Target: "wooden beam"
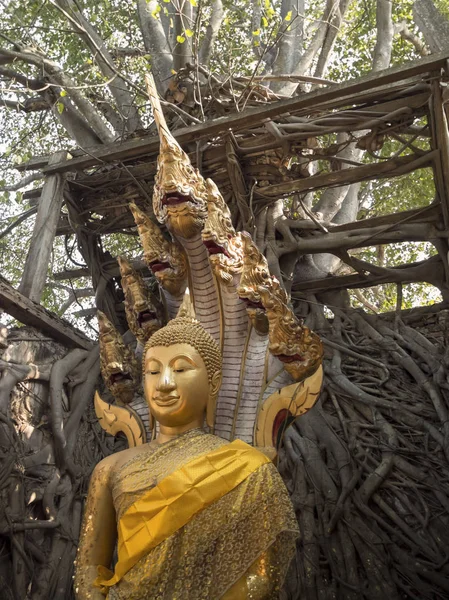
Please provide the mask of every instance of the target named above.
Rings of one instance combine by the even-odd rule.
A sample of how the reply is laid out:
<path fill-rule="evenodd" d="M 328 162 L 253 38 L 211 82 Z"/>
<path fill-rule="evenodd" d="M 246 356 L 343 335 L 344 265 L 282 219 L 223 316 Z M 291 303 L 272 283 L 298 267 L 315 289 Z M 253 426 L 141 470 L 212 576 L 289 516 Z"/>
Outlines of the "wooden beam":
<path fill-rule="evenodd" d="M 47 276 L 49 262 L 63 201 L 63 191 L 65 183 L 65 175 L 57 173 L 47 177 L 42 190 L 42 194 L 38 205 L 38 209 L 30 245 L 24 267 L 19 289 L 21 293 L 36 302 L 40 302 Z M 64 161 L 67 157 L 67 151 L 59 151 L 50 157 L 49 165 L 58 164 Z"/>
<path fill-rule="evenodd" d="M 66 321 L 58 317 L 23 295 L 12 287 L 5 279 L 0 276 L 0 307 L 7 313 L 25 325 L 32 326 L 68 347 L 77 347 L 85 349 L 91 349 L 94 342 Z"/>
<path fill-rule="evenodd" d="M 425 207 L 384 215 L 382 216 L 369 218 L 340 225 L 331 225 L 328 229 L 333 232 L 350 231 L 356 229 L 370 228 L 384 225 L 387 226 L 398 223 L 411 222 L 439 222 L 441 218 L 441 207 L 440 203 L 435 202 Z"/>
<path fill-rule="evenodd" d="M 435 165 L 435 175 L 437 190 L 441 198 L 442 210 L 446 229 L 449 229 L 449 126 L 444 107 L 440 83 L 435 80 L 432 84 L 433 95 L 432 96 L 431 111 L 433 142 L 439 150 L 439 155 Z"/>
<path fill-rule="evenodd" d="M 318 280 L 310 280 L 297 283 L 292 285 L 292 296 L 301 296 L 300 292 L 313 293 L 317 293 L 331 290 L 352 289 L 365 288 L 387 283 L 398 282 L 404 283 L 421 282 L 426 282 L 435 285 L 439 282 L 441 285 L 444 281 L 444 267 L 442 261 L 437 257 L 432 257 L 432 259 L 417 263 L 407 264 L 385 269 L 385 274 L 375 274 L 363 275 L 356 273 L 347 275 L 326 277 Z"/>
<path fill-rule="evenodd" d="M 438 150 L 434 150 L 423 155 L 418 158 L 414 155 L 408 155 L 358 167 L 339 170 L 295 180 L 272 185 L 261 188 L 255 188 L 254 198 L 279 198 L 297 193 L 319 189 L 325 187 L 338 187 L 375 178 L 395 177 L 430 165 L 438 154 Z"/>
<path fill-rule="evenodd" d="M 449 57 L 448 51 L 434 55 L 393 68 L 373 73 L 351 81 L 332 85 L 325 89 L 272 103 L 265 106 L 246 110 L 240 113 L 177 130 L 172 133 L 181 144 L 226 133 L 230 130 L 236 131 L 288 113 L 311 108 L 316 109 L 318 105 L 335 100 L 351 102 L 355 101 L 354 95 L 372 89 L 385 87 L 385 93 L 392 93 L 392 85 L 420 74 L 432 72 L 444 68 Z M 121 160 L 129 160 L 133 158 L 158 151 L 160 138 L 154 136 L 135 140 L 128 140 L 122 144 L 106 145 L 90 149 L 89 154 L 74 158 L 59 165 L 49 165 L 43 168 L 43 172 L 48 174 L 57 172 L 82 170 L 106 162 Z"/>
<path fill-rule="evenodd" d="M 53 273 L 53 277 L 56 281 L 60 281 L 85 277 L 90 277 L 89 268 L 84 268 L 67 270 L 60 272 Z M 112 261 L 102 264 L 102 273 L 111 278 L 120 276 L 120 270 L 117 261 Z M 150 277 L 151 273 L 144 261 L 136 259 L 131 261 L 133 268 L 138 271 L 143 273 L 144 277 Z"/>

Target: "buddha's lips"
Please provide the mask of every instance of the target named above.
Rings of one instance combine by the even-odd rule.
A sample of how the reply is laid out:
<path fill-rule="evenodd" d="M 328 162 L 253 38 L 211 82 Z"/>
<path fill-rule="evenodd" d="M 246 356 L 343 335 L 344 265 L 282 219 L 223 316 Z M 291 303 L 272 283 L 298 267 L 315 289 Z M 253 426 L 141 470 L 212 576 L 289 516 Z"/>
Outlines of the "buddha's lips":
<path fill-rule="evenodd" d="M 141 325 L 145 323 L 156 319 L 157 317 L 156 313 L 153 312 L 149 310 L 146 310 L 138 313 L 138 321 L 140 327 Z"/>
<path fill-rule="evenodd" d="M 304 357 L 300 356 L 302 355 L 297 354 L 290 356 L 283 354 L 278 354 L 280 355 L 276 355 L 279 360 L 284 363 L 302 362 L 304 361 Z"/>
<path fill-rule="evenodd" d="M 259 309 L 260 310 L 265 311 L 264 307 L 261 302 L 254 302 L 248 299 L 249 298 L 241 297 L 242 296 L 238 297 L 246 304 L 247 308 Z"/>
<path fill-rule="evenodd" d="M 162 262 L 154 261 L 149 264 L 149 267 L 153 273 L 155 273 L 166 269 L 171 268 L 171 267 L 170 263 L 166 262 Z"/>
<path fill-rule="evenodd" d="M 162 206 L 173 206 L 181 204 L 188 202 L 195 203 L 195 199 L 189 195 L 185 195 L 177 193 L 169 193 L 164 195 L 161 202 Z"/>
<path fill-rule="evenodd" d="M 111 384 L 119 383 L 126 380 L 130 380 L 131 381 L 132 379 L 129 373 L 125 372 L 119 372 L 117 373 L 113 373 L 109 378 Z"/>
<path fill-rule="evenodd" d="M 179 397 L 178 395 L 171 395 L 167 396 L 158 396 L 153 398 L 156 404 L 160 406 L 169 406 L 174 404 L 178 401 Z"/>
<path fill-rule="evenodd" d="M 221 254 L 223 254 L 229 258 L 230 258 L 230 256 L 225 247 L 218 244 L 212 240 L 204 240 L 203 242 L 207 249 L 210 255 Z"/>

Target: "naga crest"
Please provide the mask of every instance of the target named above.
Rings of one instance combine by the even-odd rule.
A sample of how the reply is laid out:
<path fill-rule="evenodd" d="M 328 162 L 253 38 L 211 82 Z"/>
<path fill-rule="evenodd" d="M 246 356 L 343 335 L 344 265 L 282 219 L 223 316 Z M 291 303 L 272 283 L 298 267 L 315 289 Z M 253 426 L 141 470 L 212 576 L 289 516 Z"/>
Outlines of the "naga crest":
<path fill-rule="evenodd" d="M 133 214 L 136 223 L 143 248 L 145 261 L 150 269 L 153 273 L 160 284 L 166 291 L 175 296 L 183 293 L 186 285 L 187 271 L 187 264 L 185 256 L 183 252 L 179 246 L 168 241 L 159 229 L 148 216 L 143 213 L 135 204 L 130 204 L 130 208 Z"/>
<path fill-rule="evenodd" d="M 259 292 L 259 286 L 269 286 L 271 277 L 266 259 L 252 240 L 250 235 L 245 232 L 242 233 L 243 251 L 243 267 L 239 285 L 237 289 L 237 294 L 245 303 L 248 309 L 264 311 Z"/>
<path fill-rule="evenodd" d="M 140 379 L 140 370 L 135 357 L 131 350 L 124 344 L 121 336 L 103 312 L 98 311 L 100 358 L 100 364 L 102 376 L 105 383 L 109 390 L 116 400 L 126 404 L 132 401 L 138 387 Z"/>
<path fill-rule="evenodd" d="M 293 312 L 282 300 L 279 294 L 274 293 L 266 287 L 260 286 L 259 290 L 261 301 L 265 309 L 269 324 L 269 349 L 271 353 L 284 363 L 285 370 L 297 381 L 304 379 L 314 373 L 322 362 L 323 352 L 323 346 L 318 336 L 307 327 L 302 325 Z"/>
<path fill-rule="evenodd" d="M 241 272 L 243 265 L 243 244 L 240 233 L 237 234 L 232 224 L 231 215 L 228 207 L 217 187 L 211 179 L 206 179 L 206 187 L 208 192 L 207 205 L 207 216 L 202 233 L 202 239 L 209 252 L 211 264 L 216 276 L 220 278 L 226 285 L 233 281 L 233 276 Z"/>
<path fill-rule="evenodd" d="M 285 292 L 276 278 L 270 274 L 267 260 L 259 250 L 248 233 L 244 232 L 240 235 L 243 243 L 243 266 L 239 286 L 237 289 L 237 293 L 241 300 L 245 302 L 248 315 L 254 327 L 258 333 L 263 334 L 268 333 L 268 323 L 265 314 L 265 308 L 262 302 L 260 292 L 260 288 L 266 288 L 270 290 L 270 293 L 277 295 L 284 303 L 288 303 L 288 298 Z"/>
<path fill-rule="evenodd" d="M 129 327 L 138 340 L 144 344 L 154 332 L 164 325 L 162 316 L 163 312 L 161 304 L 150 292 L 145 284 L 141 275 L 134 269 L 129 261 L 124 256 L 118 256 L 117 259 L 119 264 L 121 276 L 121 282 L 125 297 L 125 311 Z"/>
<path fill-rule="evenodd" d="M 170 231 L 175 235 L 188 239 L 200 231 L 207 213 L 207 206 L 206 202 L 207 194 L 205 182 L 198 170 L 193 167 L 188 156 L 182 149 L 168 129 L 162 110 L 153 77 L 147 74 L 146 79 L 148 93 L 160 139 L 160 152 L 157 163 L 157 170 L 153 192 L 153 209 L 158 220 L 167 226 Z"/>

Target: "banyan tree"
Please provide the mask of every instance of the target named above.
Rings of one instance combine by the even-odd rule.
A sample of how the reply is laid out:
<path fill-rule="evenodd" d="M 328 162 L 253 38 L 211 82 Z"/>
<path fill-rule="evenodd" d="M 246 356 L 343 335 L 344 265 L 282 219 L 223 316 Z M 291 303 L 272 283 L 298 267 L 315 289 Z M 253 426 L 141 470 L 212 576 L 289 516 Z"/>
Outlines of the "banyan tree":
<path fill-rule="evenodd" d="M 398 7 L 381 0 L 361 10 L 357 2 L 200 2 L 85 2 L 54 0 L 6 7 L 0 37 L 1 124 L 5 178 L 2 184 L 4 222 L 0 236 L 4 272 L 0 279 L 0 304 L 4 325 L 0 329 L 0 597 L 11 600 L 73 597 L 72 578 L 84 501 L 93 467 L 105 456 L 152 438 L 153 428 L 139 386 L 141 350 L 146 339 L 182 306 L 186 286 L 194 296 L 202 277 L 190 256 L 208 250 L 213 276 L 224 278 L 197 313 L 204 321 L 226 313 L 226 285 L 242 271 L 231 271 L 239 249 L 231 245 L 234 233 L 263 278 L 266 271 L 297 337 L 315 331 L 301 352 L 317 343 L 315 358 L 322 362 L 314 400 L 292 412 L 292 392 L 270 423 L 268 438 L 245 426 L 245 384 L 236 387 L 237 406 L 229 417 L 223 410 L 220 435 L 277 447 L 277 464 L 292 499 L 301 532 L 283 594 L 286 599 L 443 599 L 449 597 L 449 345 L 449 204 L 448 53 L 445 44 L 449 29 L 444 3 L 421 0 Z M 215 199 L 198 249 L 174 246 L 170 230 L 156 219 L 153 201 L 158 157 L 165 139 L 161 123 L 187 163 L 209 181 L 208 194 Z M 268 383 L 257 411 L 269 395 L 291 382 L 269 377 L 262 366 L 273 346 L 269 331 L 279 307 L 240 282 L 243 316 L 265 341 L 254 371 Z M 319 372 L 313 362 L 295 371 L 294 381 L 307 382 Z M 151 70 L 155 83 L 148 96 L 144 78 Z M 291 372 L 299 355 L 291 349 L 286 364 Z M 245 354 L 252 342 L 234 338 Z"/>

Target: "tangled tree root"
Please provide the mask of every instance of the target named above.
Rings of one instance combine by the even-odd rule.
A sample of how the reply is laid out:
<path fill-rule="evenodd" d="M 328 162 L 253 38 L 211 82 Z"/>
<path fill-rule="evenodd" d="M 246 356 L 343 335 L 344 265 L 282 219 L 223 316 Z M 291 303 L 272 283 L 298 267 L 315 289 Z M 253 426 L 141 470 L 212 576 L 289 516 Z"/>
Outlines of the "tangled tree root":
<path fill-rule="evenodd" d="M 325 362 L 326 384 L 318 405 L 286 431 L 280 459 L 280 470 L 290 491 L 300 525 L 301 533 L 296 560 L 290 572 L 284 597 L 291 599 L 392 600 L 402 598 L 417 600 L 442 600 L 449 597 L 449 512 L 448 428 L 449 387 L 447 357 L 445 362 L 444 334 L 438 339 L 427 338 L 398 319 L 393 323 L 355 311 L 336 312 L 331 333 L 325 332 L 330 341 Z"/>

